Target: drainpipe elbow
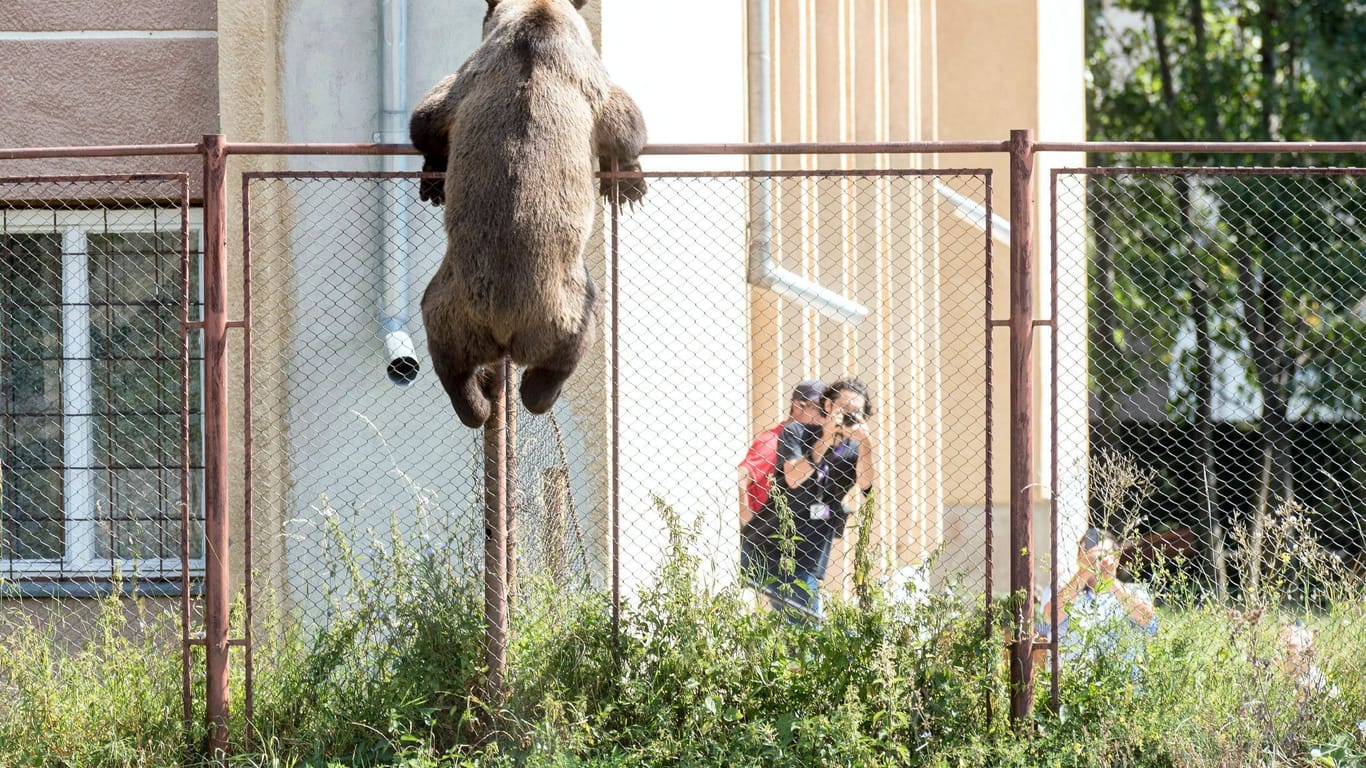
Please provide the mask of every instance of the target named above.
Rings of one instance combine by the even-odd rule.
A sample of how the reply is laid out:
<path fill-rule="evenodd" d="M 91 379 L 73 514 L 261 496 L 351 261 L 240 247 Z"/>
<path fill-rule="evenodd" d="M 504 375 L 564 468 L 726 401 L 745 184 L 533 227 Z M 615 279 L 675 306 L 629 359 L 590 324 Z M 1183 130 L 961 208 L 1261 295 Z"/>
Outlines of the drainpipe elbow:
<path fill-rule="evenodd" d="M 394 321 L 385 324 L 384 341 L 387 362 L 386 371 L 390 382 L 402 388 L 411 385 L 416 379 L 420 370 L 420 366 L 413 341 L 409 333 L 403 329 L 402 324 Z"/>

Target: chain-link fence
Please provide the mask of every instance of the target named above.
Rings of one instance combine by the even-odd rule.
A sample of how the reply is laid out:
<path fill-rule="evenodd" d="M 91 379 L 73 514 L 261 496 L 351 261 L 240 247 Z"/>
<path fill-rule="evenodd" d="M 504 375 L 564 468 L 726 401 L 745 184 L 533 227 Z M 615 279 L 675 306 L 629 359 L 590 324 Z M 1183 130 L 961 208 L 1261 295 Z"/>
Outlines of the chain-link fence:
<path fill-rule="evenodd" d="M 603 205 L 584 259 L 604 305 L 594 344 L 550 413 L 534 416 L 519 406 L 513 370 L 506 431 L 462 428 L 430 368 L 418 300 L 445 251 L 441 210 L 418 202 L 418 174 L 361 171 L 251 172 L 229 177 L 244 216 L 240 237 L 220 195 L 193 210 L 183 175 L 0 180 L 0 363 L 4 388 L 0 584 L 41 623 L 49 597 L 74 598 L 121 589 L 180 596 L 183 660 L 188 666 L 203 612 L 193 601 L 216 545 L 206 544 L 205 507 L 228 509 L 232 594 L 245 598 L 215 653 L 245 645 L 248 713 L 253 654 L 289 636 L 326 651 L 361 638 L 364 651 L 332 661 L 399 678 L 398 664 L 437 665 L 447 692 L 483 685 L 482 669 L 585 602 L 631 610 L 676 566 L 681 542 L 699 586 L 736 591 L 756 609 L 820 615 L 874 582 L 910 608 L 927 593 L 954 593 L 973 605 L 1007 592 L 1006 569 L 1039 553 L 1038 624 L 1052 624 L 1051 597 L 1077 583 L 1076 544 L 1093 525 L 1114 533 L 1122 583 L 1143 585 L 1165 627 L 1200 619 L 1324 648 L 1350 635 L 1325 617 L 1362 568 L 1363 398 L 1366 382 L 1361 173 L 1345 169 L 1081 169 L 1055 173 L 1051 235 L 1037 260 L 1047 298 L 1017 332 L 1039 328 L 1039 398 L 1007 404 L 1006 309 L 992 289 L 1006 283 L 1009 226 L 993 214 L 989 169 L 911 169 L 918 157 L 775 160 L 778 171 L 651 172 L 643 205 Z M 213 290 L 227 296 L 227 417 L 232 439 L 214 466 L 233 477 L 208 500 L 203 296 L 210 292 L 198 256 L 212 216 L 226 216 L 233 273 Z M 1031 408 L 1038 459 L 1028 489 L 1010 489 L 1006 431 Z M 1015 491 L 1054 514 L 1056 537 L 1039 521 L 1034 550 L 1006 546 Z M 455 604 L 460 621 L 427 638 L 409 610 Z M 791 393 L 808 379 L 835 386 L 814 403 Z M 839 435 L 802 424 L 838 416 Z M 1327 680 L 1346 668 L 1318 664 Z"/>
<path fill-rule="evenodd" d="M 862 405 L 842 406 L 864 421 L 869 472 L 856 483 L 851 473 L 824 479 L 831 486 L 823 499 L 789 497 L 795 517 L 815 515 L 823 503 L 840 520 L 824 532 L 806 531 L 808 539 L 829 537 L 829 568 L 812 572 L 827 595 L 848 595 L 854 579 L 851 559 L 860 535 L 874 545 L 877 576 L 946 581 L 965 574 L 982 584 L 985 495 L 985 263 L 987 222 L 981 214 L 962 219 L 940 190 L 953 189 L 979 200 L 987 195 L 987 180 L 982 173 L 797 171 L 771 176 L 671 176 L 650 179 L 650 205 L 623 213 L 620 228 L 619 342 L 615 351 L 619 391 L 622 579 L 639 586 L 657 572 L 670 537 L 657 507 L 672 506 L 685 527 L 694 528 L 705 571 L 722 584 L 735 580 L 741 551 L 739 465 L 755 435 L 785 420 L 810 421 L 789 395 L 801 380 L 860 380 Z M 876 499 L 869 519 L 857 519 L 859 503 L 844 496 L 859 485 Z M 777 505 L 772 498 L 752 511 L 762 529 Z M 787 431 L 802 440 L 815 432 L 794 427 Z"/>
<path fill-rule="evenodd" d="M 136 634 L 155 647 L 188 647 L 188 620 L 204 563 L 199 339 L 183 323 L 198 316 L 198 225 L 190 210 L 187 178 L 182 174 L 0 178 L 0 455 L 0 598 L 21 610 L 2 613 L 8 652 L 24 653 L 48 631 L 66 648 L 76 648 L 106 632 Z M 137 623 L 101 610 L 95 597 L 133 595 L 143 602 Z"/>
<path fill-rule="evenodd" d="M 1058 470 L 1089 490 L 1087 514 L 1059 520 L 1058 582 L 1063 590 L 1086 563 L 1076 550 L 1087 525 L 1112 531 L 1121 553 L 1119 579 L 1145 585 L 1173 632 L 1194 621 L 1210 623 L 1204 642 L 1233 644 L 1267 667 L 1245 666 L 1249 697 L 1306 686 L 1316 697 L 1337 689 L 1356 630 L 1341 621 L 1342 602 L 1359 599 L 1363 560 L 1361 508 L 1366 484 L 1366 357 L 1366 240 L 1360 225 L 1366 206 L 1361 170 L 1317 168 L 1101 169 L 1065 171 L 1056 175 L 1055 211 L 1078 210 L 1083 216 L 1056 215 L 1059 294 L 1059 334 L 1086 341 L 1059 348 L 1054 387 L 1086 397 L 1061 397 L 1056 423 L 1087 425 L 1090 446 L 1083 459 Z"/>
<path fill-rule="evenodd" d="M 250 262 L 252 572 L 255 589 L 318 632 L 376 584 L 434 590 L 436 585 L 403 582 L 405 569 L 440 561 L 446 577 L 478 585 L 486 536 L 487 493 L 500 469 L 510 480 L 508 592 L 522 620 L 554 620 L 529 601 L 561 599 L 544 591 L 570 589 L 628 605 L 659 578 L 680 530 L 687 530 L 700 573 L 713 589 L 741 586 L 741 463 L 755 434 L 789 419 L 791 388 L 804 379 L 859 379 L 865 388 L 869 506 L 849 497 L 854 477 L 828 495 L 838 527 L 818 589 L 837 600 L 851 594 L 855 544 L 865 535 L 874 575 L 908 596 L 936 585 L 983 594 L 987 499 L 988 209 L 961 203 L 989 197 L 989 172 L 884 170 L 653 175 L 646 205 L 600 212 L 607 235 L 590 243 L 585 259 L 606 307 L 595 345 L 551 413 L 538 417 L 514 407 L 506 467 L 490 459 L 486 435 L 460 426 L 429 367 L 416 299 L 445 252 L 440 211 L 420 204 L 414 175 L 340 172 L 248 174 L 245 185 Z M 388 375 L 380 340 L 410 332 L 418 371 L 412 381 Z"/>

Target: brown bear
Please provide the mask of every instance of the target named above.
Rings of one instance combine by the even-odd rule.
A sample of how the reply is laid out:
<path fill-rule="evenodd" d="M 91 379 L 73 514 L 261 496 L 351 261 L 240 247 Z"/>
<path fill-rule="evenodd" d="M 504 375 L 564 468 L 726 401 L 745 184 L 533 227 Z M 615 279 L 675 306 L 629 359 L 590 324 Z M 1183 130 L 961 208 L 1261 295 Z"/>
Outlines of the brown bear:
<path fill-rule="evenodd" d="M 523 404 L 534 414 L 549 410 L 593 339 L 601 311 L 598 294 L 582 259 L 595 217 L 594 155 L 604 169 L 639 170 L 638 156 L 647 138 L 643 118 L 632 98 L 610 81 L 579 10 L 588 0 L 489 0 L 481 44 L 454 74 L 443 79 L 415 109 L 410 121 L 411 141 L 424 157 L 423 171 L 445 171 L 445 179 L 422 179 L 420 198 L 445 207 L 444 222 L 448 242 L 444 259 L 425 291 L 421 306 L 434 368 L 463 425 L 480 428 L 490 415 L 490 395 L 502 384 L 500 362 L 505 355 L 526 367 L 520 389 Z M 647 191 L 643 178 L 622 180 L 621 195 L 632 204 Z M 600 192 L 609 194 L 613 185 L 604 178 Z"/>

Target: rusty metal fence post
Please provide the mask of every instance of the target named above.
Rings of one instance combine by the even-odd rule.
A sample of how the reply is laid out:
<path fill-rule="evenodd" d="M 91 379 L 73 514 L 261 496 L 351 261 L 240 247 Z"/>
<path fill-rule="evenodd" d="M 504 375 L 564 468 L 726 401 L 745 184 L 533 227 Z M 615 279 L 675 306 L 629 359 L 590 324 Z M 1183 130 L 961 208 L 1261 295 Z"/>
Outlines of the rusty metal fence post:
<path fill-rule="evenodd" d="M 618 162 L 614 158 L 611 164 L 612 186 L 609 202 L 610 227 L 609 236 L 609 261 L 608 270 L 610 286 L 609 350 L 610 360 L 610 499 L 609 506 L 610 546 L 611 644 L 615 664 L 620 662 L 621 594 L 620 543 L 620 279 L 619 257 L 620 241 L 620 184 L 616 175 L 620 170 Z"/>
<path fill-rule="evenodd" d="M 1033 133 L 1029 130 L 1012 130 L 1010 142 L 1011 239 L 1010 270 L 1010 443 L 1011 457 L 1010 480 L 1010 553 L 1011 591 L 1015 604 L 1010 666 L 1011 720 L 1018 724 L 1030 716 L 1033 694 L 1033 672 L 1032 667 L 1034 583 L 1032 481 L 1034 468 L 1033 445 L 1033 271 L 1032 267 L 1034 226 L 1033 164 L 1034 160 Z"/>
<path fill-rule="evenodd" d="M 203 314 L 204 362 L 203 401 L 204 405 L 205 517 L 205 632 L 206 668 L 205 699 L 209 756 L 216 759 L 226 752 L 228 736 L 229 579 L 228 456 L 229 431 L 227 401 L 226 336 L 227 331 L 226 186 L 226 138 L 222 135 L 206 135 L 203 140 L 204 159 L 203 198 L 204 205 Z"/>
<path fill-rule="evenodd" d="M 508 411 L 511 364 L 506 358 L 501 363 L 501 383 L 496 389 L 489 419 L 484 428 L 485 499 L 484 564 L 484 609 L 486 628 L 486 705 L 495 706 L 504 691 L 508 629 L 508 582 L 509 542 L 507 534 L 509 504 L 508 481 Z"/>

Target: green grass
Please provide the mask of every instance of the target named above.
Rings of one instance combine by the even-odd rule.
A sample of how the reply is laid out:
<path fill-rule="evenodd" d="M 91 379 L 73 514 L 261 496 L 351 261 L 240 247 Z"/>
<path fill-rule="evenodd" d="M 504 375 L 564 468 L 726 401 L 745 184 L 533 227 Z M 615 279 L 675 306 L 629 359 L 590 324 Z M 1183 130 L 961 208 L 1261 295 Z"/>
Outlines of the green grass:
<path fill-rule="evenodd" d="M 1129 766 L 1364 765 L 1366 705 L 1366 605 L 1359 590 L 1344 590 L 1309 609 L 1265 601 L 1236 619 L 1223 607 L 1178 599 L 1160 609 L 1161 628 L 1139 661 L 1139 673 L 1120 663 L 1073 669 L 1063 676 L 1061 714 L 1048 711 L 1046 677 L 1040 677 L 1032 734 L 1021 738 L 1008 724 L 1003 628 L 986 634 L 980 597 L 938 593 L 919 611 L 892 606 L 877 589 L 863 589 L 856 604 L 834 600 L 829 620 L 819 628 L 789 625 L 740 592 L 704 589 L 687 534 L 662 504 L 674 531 L 673 554 L 654 586 L 623 608 L 620 643 L 613 647 L 609 601 L 600 590 L 563 588 L 533 573 L 524 574 L 517 601 L 506 698 L 496 703 L 482 697 L 482 590 L 477 575 L 394 538 L 332 598 L 333 620 L 313 638 L 276 616 L 257 634 L 254 747 L 236 744 L 233 765 L 582 766 Z M 88 643 L 61 653 L 57 625 L 37 623 L 13 607 L 5 615 L 0 671 L 0 766 L 164 766 L 197 764 L 181 723 L 177 615 L 153 613 L 136 600 L 107 600 Z M 1281 668 L 1277 629 L 1295 617 L 1317 629 L 1316 658 L 1333 689 L 1302 692 Z M 241 700 L 233 702 L 233 734 L 245 733 Z"/>
<path fill-rule="evenodd" d="M 173 612 L 154 612 L 140 598 L 101 600 L 86 641 L 69 648 L 68 626 L 62 619 L 68 609 L 59 605 L 52 615 L 56 620 L 42 623 L 15 603 L 6 604 L 0 629 L 0 766 L 162 766 L 182 764 L 186 759 L 181 673 L 179 615 Z"/>

